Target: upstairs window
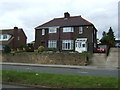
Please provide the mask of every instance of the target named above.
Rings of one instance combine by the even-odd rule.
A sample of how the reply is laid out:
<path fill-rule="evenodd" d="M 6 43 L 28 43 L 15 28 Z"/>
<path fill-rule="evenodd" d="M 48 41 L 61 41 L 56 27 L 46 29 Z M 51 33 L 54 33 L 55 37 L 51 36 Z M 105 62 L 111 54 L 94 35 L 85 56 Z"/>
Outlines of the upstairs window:
<path fill-rule="evenodd" d="M 74 32 L 73 27 L 64 27 L 63 30 L 63 32 Z"/>
<path fill-rule="evenodd" d="M 49 33 L 56 33 L 57 32 L 57 28 L 55 27 L 50 27 L 49 29 Z"/>
<path fill-rule="evenodd" d="M 18 35 L 17 40 L 20 40 L 20 37 Z"/>
<path fill-rule="evenodd" d="M 83 27 L 79 27 L 79 34 L 83 34 Z"/>
<path fill-rule="evenodd" d="M 3 36 L 3 39 L 7 39 L 7 35 L 5 33 Z"/>
<path fill-rule="evenodd" d="M 45 29 L 42 29 L 42 35 L 45 35 Z"/>

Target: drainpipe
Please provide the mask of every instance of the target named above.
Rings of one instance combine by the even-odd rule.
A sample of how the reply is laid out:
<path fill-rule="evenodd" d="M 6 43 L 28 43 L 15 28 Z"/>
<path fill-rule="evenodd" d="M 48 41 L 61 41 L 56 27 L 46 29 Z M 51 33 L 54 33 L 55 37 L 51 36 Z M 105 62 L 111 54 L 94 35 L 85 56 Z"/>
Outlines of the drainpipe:
<path fill-rule="evenodd" d="M 58 32 L 59 36 L 58 34 L 59 38 L 58 36 L 59 46 L 59 50 L 61 53 L 61 46 L 60 35 L 60 27 L 58 28 Z"/>

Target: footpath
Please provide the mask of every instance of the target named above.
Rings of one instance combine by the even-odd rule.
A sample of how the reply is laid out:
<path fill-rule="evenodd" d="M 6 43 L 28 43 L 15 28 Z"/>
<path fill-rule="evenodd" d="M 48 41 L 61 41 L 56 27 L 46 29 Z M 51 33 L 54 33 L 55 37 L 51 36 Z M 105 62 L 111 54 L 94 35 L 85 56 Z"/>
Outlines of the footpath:
<path fill-rule="evenodd" d="M 58 68 L 64 68 L 77 69 L 120 69 L 118 67 L 114 67 L 102 66 L 82 66 L 68 65 L 54 65 L 50 64 L 52 65 L 48 64 L 34 64 L 20 63 L 14 63 L 6 62 L 2 62 L 4 63 L 0 63 L 2 65 L 8 65 L 21 66 L 27 66 L 40 67 L 45 67 Z"/>

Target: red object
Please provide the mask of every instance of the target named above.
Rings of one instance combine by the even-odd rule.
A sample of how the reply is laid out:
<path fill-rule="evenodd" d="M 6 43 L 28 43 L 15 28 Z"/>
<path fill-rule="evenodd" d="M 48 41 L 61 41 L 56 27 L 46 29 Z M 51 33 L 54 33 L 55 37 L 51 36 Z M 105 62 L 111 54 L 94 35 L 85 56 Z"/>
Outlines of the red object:
<path fill-rule="evenodd" d="M 97 52 L 105 52 L 105 49 L 97 49 Z"/>

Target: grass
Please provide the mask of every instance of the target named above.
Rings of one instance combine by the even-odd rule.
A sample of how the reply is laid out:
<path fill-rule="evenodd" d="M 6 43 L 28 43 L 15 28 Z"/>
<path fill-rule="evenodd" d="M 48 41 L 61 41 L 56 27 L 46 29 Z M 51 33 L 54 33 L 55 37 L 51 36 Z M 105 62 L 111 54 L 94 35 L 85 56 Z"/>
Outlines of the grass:
<path fill-rule="evenodd" d="M 2 73 L 2 78 L 3 82 L 13 82 L 22 84 L 35 85 L 41 85 L 50 87 L 69 88 L 117 88 L 118 86 L 118 78 L 108 77 L 103 77 L 87 76 L 74 75 L 70 75 L 54 74 L 43 73 L 29 72 L 25 72 L 15 71 L 3 70 Z"/>

